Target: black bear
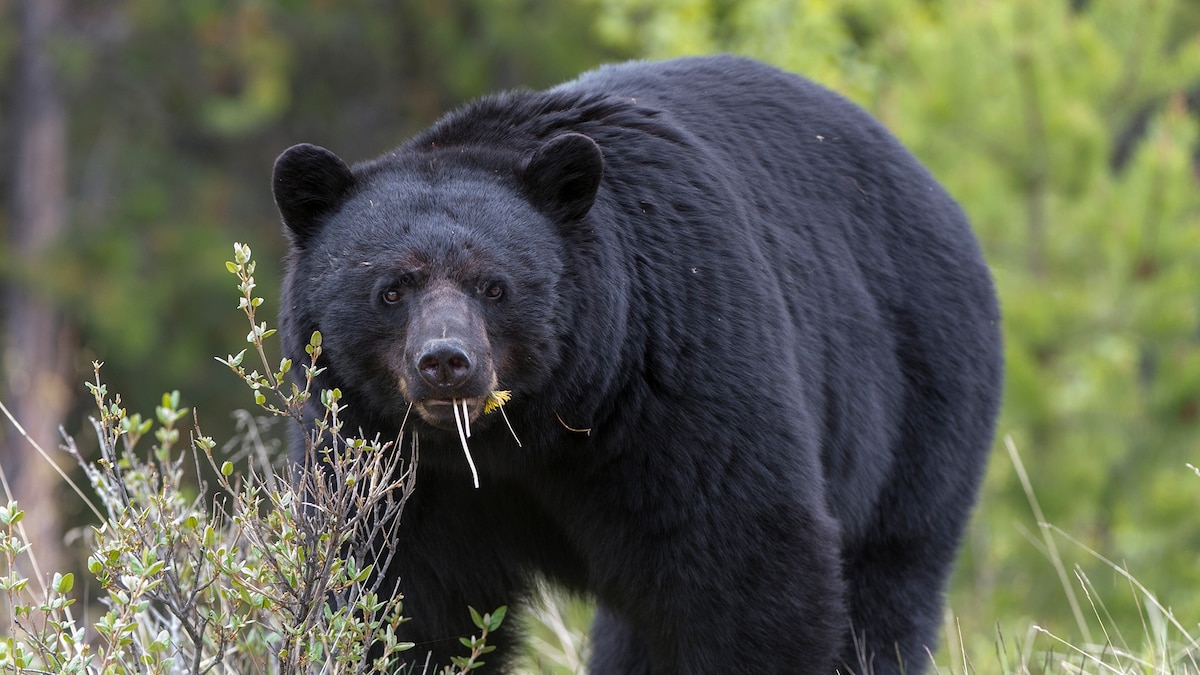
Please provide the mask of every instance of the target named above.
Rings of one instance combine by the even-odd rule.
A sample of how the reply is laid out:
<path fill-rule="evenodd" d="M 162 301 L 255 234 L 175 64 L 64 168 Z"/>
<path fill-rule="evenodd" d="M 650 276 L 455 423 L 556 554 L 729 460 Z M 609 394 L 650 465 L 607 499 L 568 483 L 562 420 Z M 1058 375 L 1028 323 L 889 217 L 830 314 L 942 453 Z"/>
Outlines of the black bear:
<path fill-rule="evenodd" d="M 989 454 L 1003 377 L 999 312 L 990 276 L 964 214 L 935 180 L 877 121 L 842 97 L 799 77 L 747 59 L 719 56 L 607 66 L 546 91 L 504 93 L 468 104 L 390 153 L 352 167 L 320 146 L 295 145 L 276 160 L 272 186 L 290 243 L 280 321 L 286 356 L 300 363 L 311 332 L 323 332 L 325 369 L 317 384 L 342 390 L 346 428 L 370 436 L 419 438 L 416 487 L 401 520 L 387 582 L 405 597 L 406 638 L 437 664 L 462 651 L 457 638 L 474 632 L 466 607 L 518 606 L 541 579 L 596 599 L 590 673 L 914 673 L 923 671 L 940 625 L 943 590 Z M 492 661 L 512 666 L 514 638 L 502 629 Z M 512 399 L 492 413 L 498 392 Z"/>

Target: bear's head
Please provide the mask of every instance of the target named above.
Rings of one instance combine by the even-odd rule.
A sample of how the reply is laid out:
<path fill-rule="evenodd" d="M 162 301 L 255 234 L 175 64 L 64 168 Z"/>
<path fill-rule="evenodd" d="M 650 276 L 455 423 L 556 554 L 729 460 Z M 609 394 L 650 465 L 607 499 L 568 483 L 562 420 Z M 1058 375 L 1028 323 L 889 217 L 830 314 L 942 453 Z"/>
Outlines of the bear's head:
<path fill-rule="evenodd" d="M 594 203 L 604 167 L 596 142 L 581 134 L 567 133 L 548 140 L 527 155 L 456 147 L 401 150 L 352 168 L 327 149 L 311 145 L 294 145 L 275 161 L 273 194 L 289 236 L 290 250 L 280 321 L 286 356 L 300 363 L 311 331 L 321 330 L 328 371 L 318 384 L 338 387 L 351 396 L 350 405 L 366 406 L 357 419 L 379 426 L 398 425 L 410 409 L 431 426 L 452 430 L 463 411 L 472 422 L 479 419 L 491 392 L 510 389 L 516 397 L 540 390 L 559 360 L 565 330 L 563 249 Z"/>

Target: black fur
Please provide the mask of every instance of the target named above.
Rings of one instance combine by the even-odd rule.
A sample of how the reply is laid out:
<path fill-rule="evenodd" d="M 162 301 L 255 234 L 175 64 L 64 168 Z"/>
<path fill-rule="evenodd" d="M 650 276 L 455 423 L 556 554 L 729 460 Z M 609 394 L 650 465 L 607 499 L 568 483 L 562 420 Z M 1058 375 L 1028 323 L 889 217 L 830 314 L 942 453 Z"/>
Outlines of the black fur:
<path fill-rule="evenodd" d="M 287 356 L 300 362 L 309 334 L 322 330 L 328 367 L 319 385 L 343 389 L 348 430 L 420 438 L 418 486 L 404 513 L 391 582 L 399 584 L 411 620 L 404 636 L 442 663 L 461 650 L 457 638 L 473 632 L 466 609 L 519 604 L 538 575 L 598 599 L 591 673 L 800 673 L 861 672 L 863 652 L 877 673 L 922 671 L 940 623 L 942 593 L 989 451 L 1001 386 L 999 315 L 990 278 L 962 212 L 931 176 L 876 122 L 848 101 L 810 82 L 749 60 L 713 57 L 605 67 L 549 91 L 498 94 L 453 113 L 395 151 L 345 172 L 337 156 L 302 145 L 283 154 L 276 165 L 276 197 L 292 239 L 280 321 Z M 475 489 L 444 399 L 468 399 L 481 487 Z M 522 445 L 482 406 L 490 388 L 513 391 L 505 410 Z M 496 635 L 500 658 L 512 653 L 512 628 Z M 411 400 L 417 412 L 400 428 Z"/>

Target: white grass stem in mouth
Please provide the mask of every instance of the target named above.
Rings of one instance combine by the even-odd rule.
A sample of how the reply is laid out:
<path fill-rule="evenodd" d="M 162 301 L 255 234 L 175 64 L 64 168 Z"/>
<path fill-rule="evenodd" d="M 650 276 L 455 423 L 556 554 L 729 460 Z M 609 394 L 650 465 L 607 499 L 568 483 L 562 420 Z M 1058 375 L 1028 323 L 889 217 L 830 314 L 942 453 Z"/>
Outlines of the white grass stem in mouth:
<path fill-rule="evenodd" d="M 502 404 L 498 408 L 508 428 L 518 447 L 523 447 L 512 426 L 504 411 Z"/>
<path fill-rule="evenodd" d="M 467 438 L 471 438 L 470 417 L 468 412 L 467 399 L 461 399 L 463 425 L 465 429 L 465 435 Z"/>
<path fill-rule="evenodd" d="M 474 488 L 479 489 L 479 481 L 478 474 L 468 447 L 467 440 L 467 434 L 464 430 L 464 418 L 466 405 L 464 400 L 463 407 L 463 411 L 461 414 L 459 409 L 458 400 L 454 399 L 452 402 L 452 407 L 461 444 L 472 474 Z M 465 424 L 469 425 L 469 418 Z"/>

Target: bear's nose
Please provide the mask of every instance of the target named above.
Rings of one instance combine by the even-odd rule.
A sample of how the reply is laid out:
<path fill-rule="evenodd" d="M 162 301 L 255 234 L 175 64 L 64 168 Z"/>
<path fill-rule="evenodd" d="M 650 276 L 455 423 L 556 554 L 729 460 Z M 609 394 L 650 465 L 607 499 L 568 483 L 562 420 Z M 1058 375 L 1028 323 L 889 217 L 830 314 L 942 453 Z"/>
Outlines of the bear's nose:
<path fill-rule="evenodd" d="M 431 385 L 438 387 L 455 387 L 464 383 L 470 376 L 473 364 L 462 343 L 454 339 L 441 339 L 428 341 L 416 361 L 417 368 L 424 380 Z"/>

